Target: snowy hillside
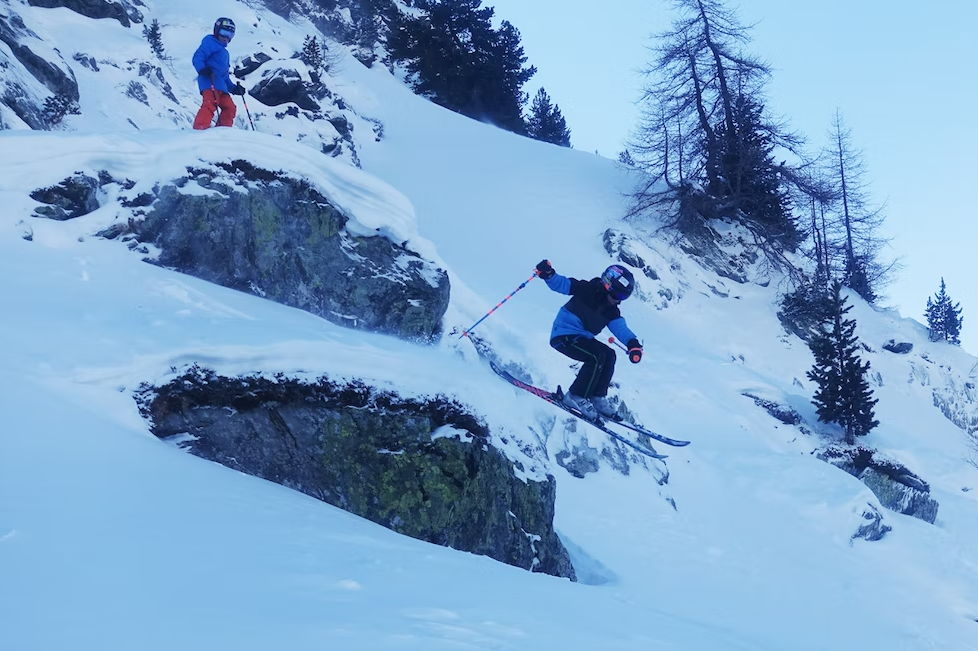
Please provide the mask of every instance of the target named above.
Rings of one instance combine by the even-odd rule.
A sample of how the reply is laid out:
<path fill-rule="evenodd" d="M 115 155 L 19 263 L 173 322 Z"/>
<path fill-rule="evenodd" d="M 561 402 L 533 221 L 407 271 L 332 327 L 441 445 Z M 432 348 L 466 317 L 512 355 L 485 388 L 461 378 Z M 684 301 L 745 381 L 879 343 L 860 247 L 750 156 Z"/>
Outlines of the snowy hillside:
<path fill-rule="evenodd" d="M 849 297 L 871 371 L 880 424 L 862 443 L 926 481 L 939 508 L 934 524 L 885 508 L 867 485 L 814 454 L 839 439 L 837 430 L 817 423 L 806 373 L 813 361 L 805 342 L 786 332 L 775 314 L 786 280 L 761 263 L 747 266 L 748 284 L 720 278 L 647 223 L 622 223 L 629 174 L 607 159 L 534 141 L 455 115 L 417 97 L 379 64 L 369 69 L 345 53 L 326 80 L 335 103 L 322 111 L 354 127 L 336 157 L 334 122 L 249 102 L 255 131 L 242 110 L 235 130 L 190 131 L 198 100 L 189 56 L 219 14 L 239 23 L 231 59 L 274 49 L 287 61 L 314 27 L 286 22 L 252 1 L 136 3 L 145 23 L 159 19 L 170 61 L 156 73 L 141 77 L 139 62 L 152 59 L 140 25 L 0 1 L 5 20 L 15 13 L 77 79 L 81 110 L 52 132 L 32 131 L 5 110 L 0 140 L 0 271 L 3 311 L 0 333 L 0 649 L 686 649 L 784 651 L 832 649 L 978 649 L 978 469 L 968 463 L 969 439 L 959 426 L 973 427 L 978 409 L 972 377 L 977 360 L 956 347 L 929 342 L 922 325 Z M 410 539 L 295 491 L 202 460 L 153 437 L 132 396 L 141 383 L 165 384 L 195 363 L 222 373 L 355 378 L 408 395 L 449 394 L 486 420 L 493 442 L 521 464 L 523 478 L 556 477 L 556 528 L 573 561 L 579 582 L 528 572 L 490 559 Z M 115 183 L 100 189 L 98 210 L 64 222 L 37 216 L 31 193 L 79 172 L 133 180 L 132 195 L 182 175 L 187 167 L 239 160 L 304 178 L 344 211 L 350 229 L 399 242 L 445 268 L 452 283 L 441 339 L 430 347 L 334 324 L 305 312 L 143 262 L 152 255 L 94 235 L 135 215 Z M 638 293 L 621 310 L 646 347 L 641 364 L 618 363 L 613 391 L 648 428 L 693 442 L 658 463 L 623 454 L 607 436 L 500 380 L 461 333 L 528 278 L 543 257 L 565 275 L 589 279 L 622 255 L 643 261 Z M 552 320 L 565 299 L 534 279 L 474 331 L 500 359 L 519 363 L 539 387 L 568 386 L 575 370 L 547 344 Z M 595 471 L 576 476 L 557 460 L 571 450 L 594 450 Z M 890 531 L 874 542 L 853 536 L 875 508 Z M 776 419 L 756 402 L 774 403 L 802 419 L 795 426 Z M 146 101 L 126 95 L 132 81 L 140 82 Z M 890 342 L 913 344 L 906 354 L 885 350 Z"/>

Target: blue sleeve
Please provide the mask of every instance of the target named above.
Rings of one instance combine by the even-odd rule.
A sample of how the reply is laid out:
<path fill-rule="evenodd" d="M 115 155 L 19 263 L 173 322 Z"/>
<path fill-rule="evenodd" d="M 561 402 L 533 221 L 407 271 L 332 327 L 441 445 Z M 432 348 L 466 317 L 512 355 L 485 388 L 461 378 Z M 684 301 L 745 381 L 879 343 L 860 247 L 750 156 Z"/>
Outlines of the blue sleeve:
<path fill-rule="evenodd" d="M 618 317 L 610 322 L 607 327 L 618 339 L 620 341 L 625 344 L 633 339 L 637 339 L 637 337 L 629 328 L 624 318 L 622 317 Z"/>
<path fill-rule="evenodd" d="M 205 44 L 203 41 L 193 55 L 192 62 L 195 70 L 198 71 L 204 67 L 207 55 L 208 54 L 205 50 Z"/>
<path fill-rule="evenodd" d="M 553 291 L 570 296 L 571 284 L 571 279 L 556 273 L 545 281 L 548 287 Z"/>

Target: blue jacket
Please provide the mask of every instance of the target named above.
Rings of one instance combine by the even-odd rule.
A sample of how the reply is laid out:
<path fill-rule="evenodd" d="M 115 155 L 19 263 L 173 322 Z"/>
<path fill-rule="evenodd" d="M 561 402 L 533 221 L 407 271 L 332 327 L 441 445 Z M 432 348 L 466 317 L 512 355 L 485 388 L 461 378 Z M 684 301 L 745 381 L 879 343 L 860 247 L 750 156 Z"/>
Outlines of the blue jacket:
<path fill-rule="evenodd" d="M 556 273 L 545 281 L 550 290 L 573 297 L 559 311 L 554 321 L 551 333 L 551 340 L 558 336 L 573 335 L 595 338 L 606 326 L 621 342 L 625 343 L 638 338 L 628 327 L 617 306 L 608 300 L 606 291 L 598 278 L 586 281 L 566 277 Z"/>
<path fill-rule="evenodd" d="M 194 68 L 199 72 L 203 67 L 209 67 L 214 73 L 213 78 L 198 75 L 198 86 L 201 93 L 211 88 L 228 93 L 234 85 L 229 76 L 230 63 L 226 45 L 212 35 L 206 35 L 194 54 L 192 60 Z"/>

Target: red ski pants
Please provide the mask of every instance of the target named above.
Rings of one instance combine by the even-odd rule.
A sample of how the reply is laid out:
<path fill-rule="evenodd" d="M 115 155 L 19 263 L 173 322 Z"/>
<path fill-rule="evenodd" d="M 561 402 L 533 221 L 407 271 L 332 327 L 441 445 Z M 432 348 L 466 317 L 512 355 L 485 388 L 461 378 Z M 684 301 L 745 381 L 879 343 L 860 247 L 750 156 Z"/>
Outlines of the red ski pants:
<path fill-rule="evenodd" d="M 236 112 L 236 107 L 231 97 L 228 93 L 214 89 L 202 90 L 202 104 L 193 123 L 193 128 L 198 130 L 210 128 L 215 112 L 220 109 L 217 126 L 232 127 Z"/>

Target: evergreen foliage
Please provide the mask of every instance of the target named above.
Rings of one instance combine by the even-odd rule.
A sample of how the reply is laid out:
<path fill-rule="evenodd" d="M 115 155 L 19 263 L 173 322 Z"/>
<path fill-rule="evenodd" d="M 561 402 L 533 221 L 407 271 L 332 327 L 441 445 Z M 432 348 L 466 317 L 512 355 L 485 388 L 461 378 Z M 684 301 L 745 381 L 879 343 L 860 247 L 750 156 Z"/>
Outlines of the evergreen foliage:
<path fill-rule="evenodd" d="M 831 304 L 830 295 L 820 277 L 815 280 L 803 282 L 793 291 L 784 295 L 781 300 L 778 318 L 788 329 L 808 343 L 815 336 L 821 333 L 821 326 L 831 318 Z"/>
<path fill-rule="evenodd" d="M 928 298 L 925 312 L 932 341 L 947 341 L 955 345 L 960 345 L 959 335 L 963 321 L 961 314 L 962 310 L 959 303 L 953 303 L 951 298 L 947 294 L 944 279 L 941 278 L 940 291 L 935 295 L 933 300 Z"/>
<path fill-rule="evenodd" d="M 733 120 L 720 122 L 717 127 L 719 177 L 723 187 L 721 195 L 732 202 L 731 206 L 745 213 L 766 238 L 778 241 L 791 251 L 803 240 L 792 216 L 786 188 L 781 180 L 780 169 L 774 158 L 774 138 L 764 126 L 762 105 L 754 98 L 740 94 L 733 105 Z M 730 122 L 735 129 L 730 133 Z"/>
<path fill-rule="evenodd" d="M 628 167 L 634 167 L 636 163 L 629 150 L 627 148 L 618 153 L 618 162 Z"/>
<path fill-rule="evenodd" d="M 46 98 L 42 112 L 43 116 L 49 125 L 53 126 L 62 122 L 67 115 L 76 115 L 80 114 L 80 108 L 77 102 L 62 94 L 56 94 Z"/>
<path fill-rule="evenodd" d="M 558 105 L 552 104 L 550 98 L 542 86 L 535 96 L 531 104 L 530 113 L 526 126 L 528 135 L 532 138 L 565 147 L 570 147 L 570 131 L 567 127 L 565 120 L 561 113 Z"/>
<path fill-rule="evenodd" d="M 842 285 L 840 281 L 834 281 L 829 294 L 829 316 L 818 335 L 812 339 L 809 345 L 815 357 L 815 364 L 806 376 L 818 385 L 812 401 L 816 407 L 820 421 L 839 423 L 844 430 L 846 442 L 853 445 L 856 436 L 865 435 L 880 423 L 874 417 L 874 407 L 879 400 L 872 397 L 872 391 L 866 378 L 871 363 L 861 361 L 857 354 L 859 342 L 855 332 L 857 322 L 844 316 L 853 308 L 842 295 Z"/>
<path fill-rule="evenodd" d="M 320 44 L 315 36 L 307 35 L 304 40 L 302 49 L 298 57 L 311 69 L 317 72 L 325 70 L 325 58 L 324 54 L 325 46 Z"/>
<path fill-rule="evenodd" d="M 493 7 L 481 8 L 481 0 L 415 0 L 416 15 L 398 14 L 392 18 L 387 45 L 391 61 L 403 63 L 409 74 L 414 91 L 449 109 L 475 119 L 486 120 L 511 131 L 524 134 L 526 129 L 522 113 L 528 97 L 521 88 L 536 72 L 535 66 L 525 67 L 526 59 L 518 30 L 507 21 L 502 21 L 498 30 L 492 28 Z"/>
<path fill-rule="evenodd" d="M 647 177 L 635 193 L 631 214 L 636 215 L 679 199 L 679 212 L 674 226 L 699 230 L 702 221 L 720 217 L 733 218 L 754 232 L 772 258 L 785 249 L 792 250 L 802 239 L 789 206 L 782 167 L 774 159 L 775 146 L 793 150 L 800 145 L 800 139 L 766 115 L 762 93 L 770 68 L 748 52 L 749 32 L 719 0 L 674 0 L 677 16 L 670 29 L 658 35 L 655 60 L 645 71 L 649 81 L 644 90 L 642 122 L 631 149 Z"/>
<path fill-rule="evenodd" d="M 149 26 L 143 26 L 143 35 L 148 41 L 154 55 L 161 60 L 165 60 L 165 53 L 162 41 L 161 29 L 157 19 L 153 19 Z"/>
<path fill-rule="evenodd" d="M 362 62 L 369 67 L 376 59 L 375 51 L 382 38 L 386 28 L 384 20 L 385 13 L 394 9 L 391 0 L 360 0 L 351 4 L 349 8 L 352 25 L 349 44 L 355 45 L 354 55 Z"/>

